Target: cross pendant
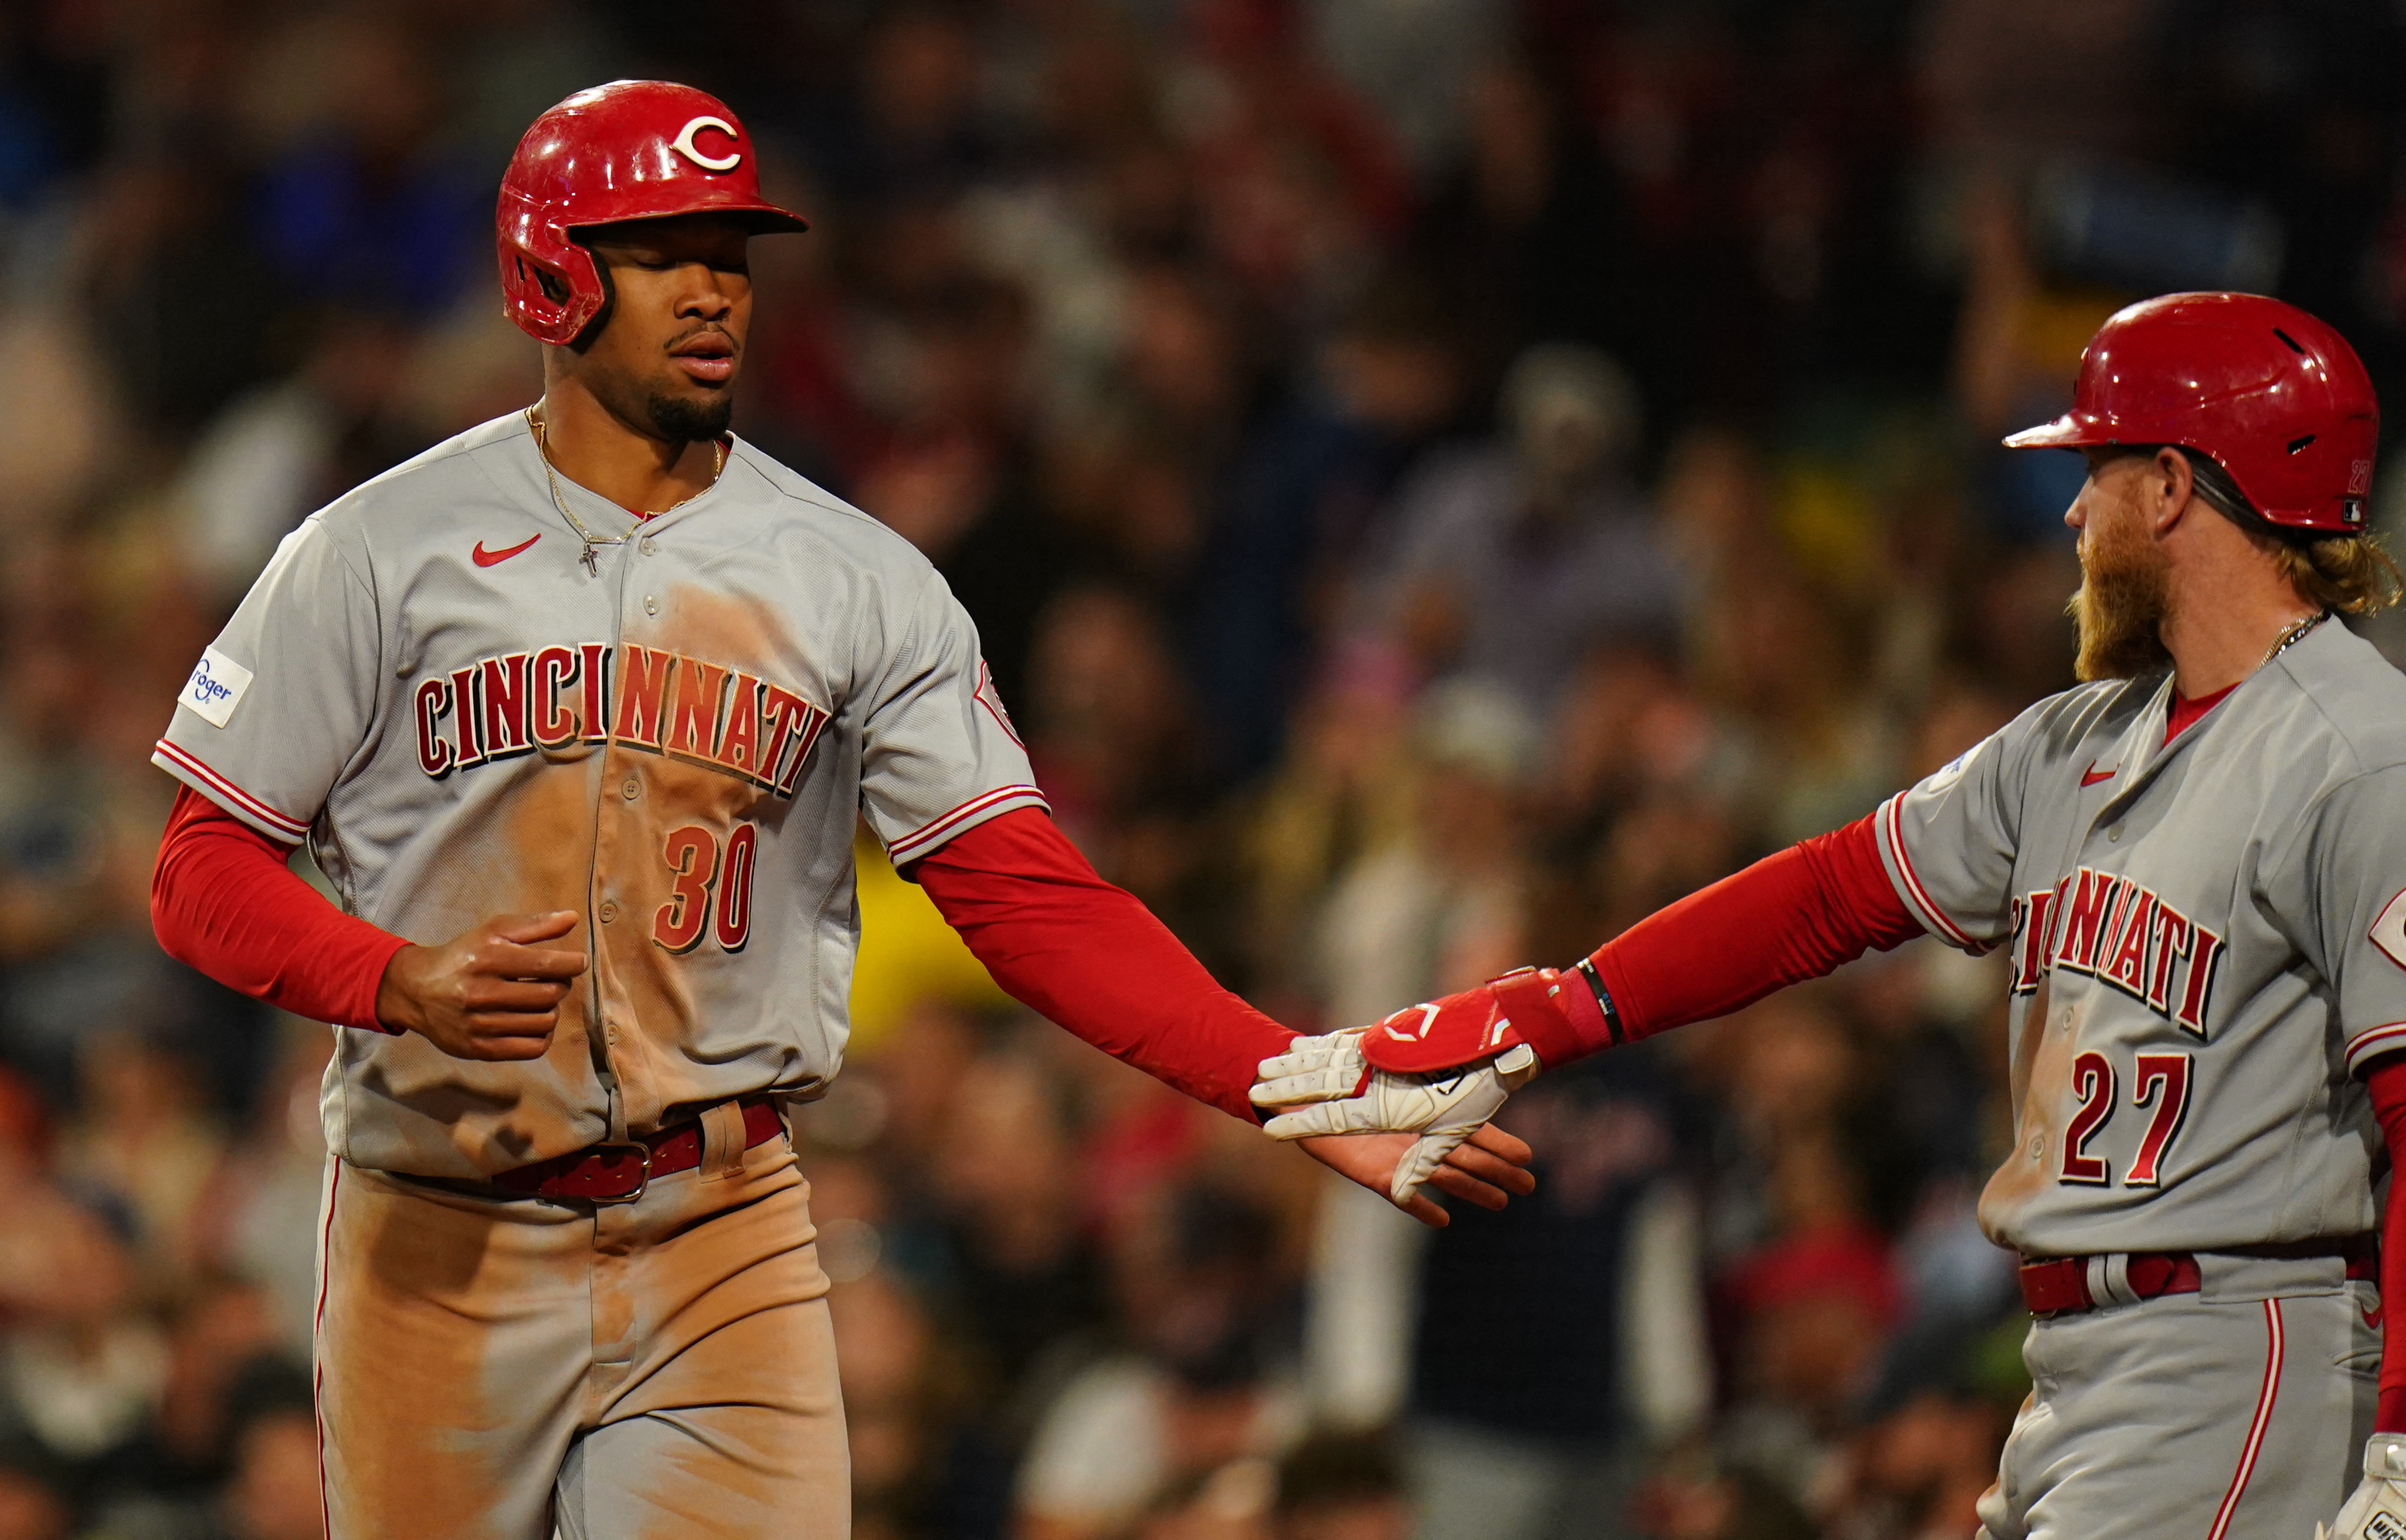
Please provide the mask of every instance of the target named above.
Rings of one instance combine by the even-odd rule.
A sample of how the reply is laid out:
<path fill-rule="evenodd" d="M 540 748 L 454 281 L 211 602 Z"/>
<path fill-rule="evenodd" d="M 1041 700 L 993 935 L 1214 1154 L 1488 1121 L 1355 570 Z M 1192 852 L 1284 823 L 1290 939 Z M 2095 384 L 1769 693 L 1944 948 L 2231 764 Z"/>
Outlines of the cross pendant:
<path fill-rule="evenodd" d="M 588 542 L 583 548 L 580 559 L 589 574 L 599 578 L 599 558 L 597 546 Z"/>

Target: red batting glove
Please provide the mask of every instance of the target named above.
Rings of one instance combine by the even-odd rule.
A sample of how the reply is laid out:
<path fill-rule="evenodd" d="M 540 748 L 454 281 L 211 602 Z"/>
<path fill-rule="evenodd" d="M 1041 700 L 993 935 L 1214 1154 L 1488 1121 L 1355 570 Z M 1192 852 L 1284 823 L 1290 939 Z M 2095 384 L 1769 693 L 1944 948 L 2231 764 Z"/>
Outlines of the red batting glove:
<path fill-rule="evenodd" d="M 1555 1067 L 1583 1055 L 1590 1044 L 1621 1038 L 1587 964 L 1567 972 L 1524 968 L 1500 976 L 1474 989 L 1397 1011 L 1368 1029 L 1363 1040 L 1363 1055 L 1373 1067 L 1395 1073 L 1429 1074 L 1480 1062 L 1521 1043 L 1529 1046 L 1546 1067 Z"/>

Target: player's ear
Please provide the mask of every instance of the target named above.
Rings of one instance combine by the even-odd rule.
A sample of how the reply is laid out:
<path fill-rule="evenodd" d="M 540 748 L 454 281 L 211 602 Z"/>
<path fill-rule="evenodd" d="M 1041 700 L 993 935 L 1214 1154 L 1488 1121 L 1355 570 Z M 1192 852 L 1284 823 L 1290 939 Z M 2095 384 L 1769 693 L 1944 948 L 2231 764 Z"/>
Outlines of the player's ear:
<path fill-rule="evenodd" d="M 2158 448 L 2144 478 L 2150 502 L 2150 521 L 2157 535 L 2166 534 L 2181 521 L 2196 491 L 2194 471 L 2187 456 L 2177 447 L 2166 445 Z"/>

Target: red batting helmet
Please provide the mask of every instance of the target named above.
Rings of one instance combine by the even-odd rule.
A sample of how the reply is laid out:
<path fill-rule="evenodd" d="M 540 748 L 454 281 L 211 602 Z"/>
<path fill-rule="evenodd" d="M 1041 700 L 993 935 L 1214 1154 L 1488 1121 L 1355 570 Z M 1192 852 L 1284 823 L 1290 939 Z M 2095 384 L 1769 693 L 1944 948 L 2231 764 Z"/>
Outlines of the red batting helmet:
<path fill-rule="evenodd" d="M 506 315 L 524 331 L 546 344 L 570 344 L 601 310 L 606 298 L 602 275 L 591 254 L 572 233 L 578 229 L 620 221 L 705 212 L 744 215 L 759 232 L 805 230 L 803 219 L 761 198 L 754 144 L 728 106 L 706 92 L 673 82 L 619 80 L 573 94 L 542 114 L 524 134 L 502 178 L 497 212 L 497 244 Z M 543 286 L 545 273 L 565 289 L 565 299 L 555 299 Z"/>
<path fill-rule="evenodd" d="M 2378 405 L 2373 388 L 2356 354 L 2335 330 L 2300 309 L 2274 299 L 2241 293 L 2203 292 L 2165 295 L 2130 305 L 2107 319 L 2083 354 L 2071 411 L 2050 422 L 2004 439 L 2007 447 L 2177 445 L 2209 456 L 2224 470 L 2254 508 L 2278 526 L 2346 534 L 2363 529 L 2378 431 Z"/>

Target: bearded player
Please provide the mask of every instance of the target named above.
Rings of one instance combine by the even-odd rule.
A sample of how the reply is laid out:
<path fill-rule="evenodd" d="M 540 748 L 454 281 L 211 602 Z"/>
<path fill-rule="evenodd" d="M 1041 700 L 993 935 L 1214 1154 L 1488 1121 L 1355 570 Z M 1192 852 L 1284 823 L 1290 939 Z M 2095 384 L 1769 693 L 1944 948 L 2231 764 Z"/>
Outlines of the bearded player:
<path fill-rule="evenodd" d="M 154 877 L 154 923 L 167 951 L 239 990 L 338 1026 L 322 1103 L 328 1146 L 317 1349 L 325 1506 L 333 1537 L 842 1536 L 849 1532 L 845 1448 L 822 1275 L 783 1106 L 822 1092 L 841 1063 L 856 929 L 851 841 L 862 817 L 1010 991 L 1096 1045 L 1247 1119 L 1255 1066 L 1292 1036 L 1222 990 L 1132 897 L 1102 882 L 1052 826 L 965 615 L 926 561 L 896 536 L 727 432 L 751 313 L 747 239 L 804 225 L 760 196 L 753 143 L 723 103 L 682 85 L 623 81 L 572 96 L 532 125 L 505 176 L 497 221 L 506 314 L 545 346 L 541 403 L 454 438 L 338 501 L 290 536 L 189 682 L 154 760 L 183 783 Z M 1520 1142 L 1477 1126 L 1503 1088 L 1486 1075 L 1380 1083 L 1403 1121 L 1434 1132 L 1321 1139 L 1310 1152 L 1435 1223 L 1444 1219 L 1420 1184 L 1493 1207 L 1532 1187 Z M 285 867 L 304 840 L 343 899 L 328 906 Z"/>
<path fill-rule="evenodd" d="M 2399 572 L 2364 530 L 2378 412 L 2367 374 L 2342 337 L 2294 306 L 2245 294 L 2185 294 L 2135 304 L 2109 319 L 2086 350 L 2070 413 L 2005 443 L 2083 452 L 2089 473 L 2065 520 L 2079 535 L 2078 687 L 2049 699 L 1865 820 L 1790 849 L 1654 915 L 1564 972 L 1524 971 L 1391 1018 L 1366 1033 L 1308 1038 L 1263 1067 L 1272 1133 L 1323 1133 L 1388 1117 L 1382 1073 L 1560 1063 L 1734 1009 L 1926 931 L 1974 953 L 2010 948 L 2013 1145 L 1978 1205 L 1986 1234 L 2020 1253 L 2033 1388 L 1978 1512 L 1987 1540 L 2302 1539 L 2337 1511 L 2341 1536 L 2406 1537 L 2406 1333 L 2384 1349 L 2379 1285 L 2406 1290 L 2406 1205 L 2391 1203 L 2384 1247 L 2374 1183 L 2406 1149 L 2406 680 L 2334 618 L 2393 602 Z"/>

